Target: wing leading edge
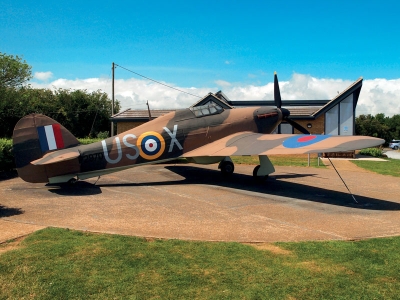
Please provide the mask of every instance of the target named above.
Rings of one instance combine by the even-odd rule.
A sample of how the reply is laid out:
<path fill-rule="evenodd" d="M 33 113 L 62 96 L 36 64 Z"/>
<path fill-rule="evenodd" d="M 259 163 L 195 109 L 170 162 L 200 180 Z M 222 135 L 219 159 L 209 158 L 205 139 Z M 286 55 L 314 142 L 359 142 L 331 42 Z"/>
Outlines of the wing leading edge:
<path fill-rule="evenodd" d="M 348 151 L 361 149 L 380 145 L 384 143 L 383 139 L 376 138 L 365 136 L 341 136 L 319 135 L 304 135 L 282 134 L 266 134 L 247 132 L 241 132 L 226 137 L 186 153 L 181 156 L 186 157 L 209 156 L 230 156 L 253 155 L 299 154 Z"/>

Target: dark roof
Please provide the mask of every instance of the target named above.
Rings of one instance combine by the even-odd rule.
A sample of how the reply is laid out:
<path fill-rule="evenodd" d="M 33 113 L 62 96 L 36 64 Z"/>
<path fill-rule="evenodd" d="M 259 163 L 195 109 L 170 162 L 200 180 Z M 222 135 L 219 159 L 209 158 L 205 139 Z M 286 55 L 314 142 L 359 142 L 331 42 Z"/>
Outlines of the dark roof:
<path fill-rule="evenodd" d="M 292 118 L 297 119 L 315 119 L 328 111 L 333 107 L 342 101 L 350 95 L 354 93 L 354 109 L 357 104 L 363 80 L 361 77 L 341 93 L 331 100 L 282 100 L 283 107 L 288 109 Z M 193 107 L 203 105 L 211 100 L 216 102 L 226 109 L 231 109 L 235 107 L 268 106 L 275 107 L 275 104 L 273 100 L 230 100 L 220 91 L 215 94 L 209 93 L 190 107 Z M 146 121 L 149 119 L 148 110 L 135 110 L 127 109 L 111 117 L 110 120 L 115 121 Z M 160 116 L 176 110 L 177 109 L 166 109 L 162 110 L 150 110 L 152 120 Z"/>
<path fill-rule="evenodd" d="M 318 106 L 296 106 L 298 107 L 292 106 L 283 106 L 283 108 L 285 108 L 289 110 L 290 112 L 290 117 L 295 119 L 299 118 L 304 119 L 315 119 L 312 115 L 322 107 Z M 272 105 L 269 105 L 269 107 L 273 108 L 276 106 Z"/>
<path fill-rule="evenodd" d="M 353 110 L 356 106 L 358 101 L 360 92 L 361 90 L 363 78 L 361 76 L 359 79 L 352 84 L 346 89 L 330 101 L 324 106 L 318 110 L 319 111 L 314 112 L 312 116 L 316 118 L 330 110 L 333 107 L 342 101 L 350 95 L 354 93 L 354 97 L 353 101 L 354 105 Z"/>
<path fill-rule="evenodd" d="M 272 100 L 229 100 L 228 103 L 235 107 L 239 107 L 260 106 L 275 106 L 275 102 Z M 329 100 L 282 100 L 282 102 L 283 106 L 287 107 L 288 106 L 302 106 L 300 107 L 306 106 L 321 107 L 325 105 L 331 101 Z"/>
<path fill-rule="evenodd" d="M 133 121 L 131 120 L 140 121 L 145 121 L 149 120 L 149 114 L 147 109 L 145 110 L 131 110 L 130 108 L 114 115 L 110 118 L 110 120 L 119 122 L 122 121 Z M 165 109 L 161 110 L 151 110 L 150 109 L 151 119 L 155 119 L 170 112 L 177 111 L 174 109 Z"/>
<path fill-rule="evenodd" d="M 320 109 L 320 107 L 318 106 L 300 106 L 296 107 L 293 106 L 289 107 L 283 107 L 286 108 L 290 111 L 290 115 L 291 117 L 300 116 L 310 116 L 314 113 Z"/>

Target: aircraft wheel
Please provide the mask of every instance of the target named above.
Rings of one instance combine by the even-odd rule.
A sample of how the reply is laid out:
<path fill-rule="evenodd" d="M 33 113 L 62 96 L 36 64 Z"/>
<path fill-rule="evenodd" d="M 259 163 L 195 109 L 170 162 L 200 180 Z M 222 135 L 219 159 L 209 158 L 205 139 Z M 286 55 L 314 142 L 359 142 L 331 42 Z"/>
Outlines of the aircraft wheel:
<path fill-rule="evenodd" d="M 258 165 L 254 168 L 253 173 L 253 177 L 256 181 L 260 182 L 265 181 L 268 177 L 268 175 L 260 176 L 257 175 L 258 171 L 260 167 L 260 165 Z"/>
<path fill-rule="evenodd" d="M 77 179 L 75 178 L 70 178 L 72 179 L 68 180 L 68 184 L 71 186 L 74 186 L 77 181 Z"/>
<path fill-rule="evenodd" d="M 234 171 L 234 164 L 230 161 L 223 161 L 220 166 L 221 171 L 223 175 L 228 176 L 232 175 Z"/>

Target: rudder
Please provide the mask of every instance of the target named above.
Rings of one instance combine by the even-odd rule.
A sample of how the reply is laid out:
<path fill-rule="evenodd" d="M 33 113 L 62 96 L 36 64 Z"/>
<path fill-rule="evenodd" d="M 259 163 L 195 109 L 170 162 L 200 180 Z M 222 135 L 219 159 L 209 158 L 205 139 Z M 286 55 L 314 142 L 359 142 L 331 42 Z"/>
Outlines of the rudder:
<path fill-rule="evenodd" d="M 29 163 L 40 158 L 47 153 L 56 150 L 77 146 L 79 142 L 66 128 L 54 120 L 46 116 L 39 114 L 31 114 L 24 117 L 18 121 L 14 129 L 13 136 L 13 149 L 17 171 L 19 176 L 24 180 L 30 182 L 48 182 L 48 177 L 46 171 L 46 167 L 42 166 L 35 166 Z"/>

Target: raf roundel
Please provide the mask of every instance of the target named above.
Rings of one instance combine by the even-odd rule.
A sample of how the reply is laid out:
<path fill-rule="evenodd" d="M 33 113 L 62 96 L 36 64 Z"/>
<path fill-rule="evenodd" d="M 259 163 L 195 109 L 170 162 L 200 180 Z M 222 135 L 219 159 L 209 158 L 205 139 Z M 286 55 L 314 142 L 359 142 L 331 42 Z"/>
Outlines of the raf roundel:
<path fill-rule="evenodd" d="M 156 159 L 161 156 L 165 149 L 165 143 L 164 139 L 159 133 L 151 131 L 152 132 L 146 132 L 142 134 L 141 134 L 137 140 L 137 147 L 139 148 L 140 154 L 141 157 L 147 160 L 152 160 Z"/>
<path fill-rule="evenodd" d="M 329 135 L 297 135 L 287 139 L 283 142 L 283 146 L 287 148 L 299 148 L 311 145 L 326 139 L 330 137 Z"/>

